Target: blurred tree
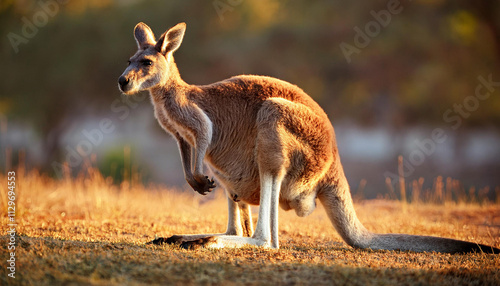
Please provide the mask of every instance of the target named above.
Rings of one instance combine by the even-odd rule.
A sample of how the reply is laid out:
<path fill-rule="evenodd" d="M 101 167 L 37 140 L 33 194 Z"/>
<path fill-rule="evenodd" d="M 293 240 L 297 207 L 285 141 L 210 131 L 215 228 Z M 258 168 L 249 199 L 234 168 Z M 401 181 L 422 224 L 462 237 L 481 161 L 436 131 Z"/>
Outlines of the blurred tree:
<path fill-rule="evenodd" d="M 243 73 L 270 75 L 295 83 L 316 99 L 335 120 L 347 117 L 366 125 L 381 124 L 395 128 L 420 123 L 443 125 L 443 112 L 474 93 L 478 76 L 492 74 L 494 80 L 500 80 L 500 1 L 490 0 L 468 1 L 401 1 L 402 12 L 391 16 L 390 22 L 348 63 L 338 45 L 343 42 L 353 44 L 356 27 L 363 29 L 374 20 L 373 13 L 387 9 L 388 0 L 377 0 L 361 5 L 355 2 L 272 0 L 219 1 L 229 7 L 221 14 L 212 1 L 188 0 L 184 1 L 134 0 L 123 1 L 75 0 L 58 2 L 54 0 L 8 0 L 0 3 L 0 60 L 2 64 L 0 71 L 0 111 L 10 119 L 33 125 L 45 143 L 46 162 L 61 155 L 60 137 L 74 121 L 89 116 L 110 113 L 110 104 L 119 96 L 115 81 L 126 65 L 127 58 L 136 51 L 131 29 L 140 21 L 148 23 L 158 35 L 177 22 L 187 21 L 188 29 L 182 48 L 175 55 L 183 78 L 190 83 L 205 84 Z M 472 113 L 463 126 L 500 125 L 500 96 L 492 96 L 479 112 Z M 24 38 L 16 47 L 12 43 L 12 33 Z M 58 5 L 47 8 L 50 3 Z"/>

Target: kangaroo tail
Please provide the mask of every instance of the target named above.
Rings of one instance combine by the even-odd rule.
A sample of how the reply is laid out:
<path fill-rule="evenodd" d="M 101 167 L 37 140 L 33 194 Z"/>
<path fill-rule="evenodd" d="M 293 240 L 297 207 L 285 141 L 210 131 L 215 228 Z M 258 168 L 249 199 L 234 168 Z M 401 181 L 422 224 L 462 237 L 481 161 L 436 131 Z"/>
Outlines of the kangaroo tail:
<path fill-rule="evenodd" d="M 319 193 L 318 197 L 323 205 L 333 225 L 346 243 L 355 248 L 385 250 L 396 250 L 422 252 L 461 253 L 471 253 L 471 252 L 500 254 L 500 249 L 485 245 L 452 239 L 427 236 L 422 236 L 402 234 L 378 234 L 370 232 L 361 224 L 356 215 L 347 183 L 343 183 L 344 187 L 340 188 L 338 186 L 329 188 Z"/>

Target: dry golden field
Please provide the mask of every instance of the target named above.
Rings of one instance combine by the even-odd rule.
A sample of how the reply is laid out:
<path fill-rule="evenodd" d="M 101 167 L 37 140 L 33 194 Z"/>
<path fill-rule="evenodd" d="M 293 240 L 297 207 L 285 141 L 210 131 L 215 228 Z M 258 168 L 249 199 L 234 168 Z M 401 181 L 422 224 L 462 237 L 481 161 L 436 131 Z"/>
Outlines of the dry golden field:
<path fill-rule="evenodd" d="M 15 278 L 8 277 L 7 260 L 9 256 L 8 242 L 9 218 L 7 214 L 7 179 L 5 174 L 0 175 L 2 234 L 0 244 L 1 260 L 0 285 L 191 285 L 195 284 L 254 285 L 315 285 L 319 284 L 360 285 L 386 284 L 409 285 L 500 285 L 500 255 L 489 255 L 478 253 L 465 255 L 359 250 L 347 246 L 336 233 L 321 207 L 308 217 L 299 219 L 293 212 L 280 212 L 280 235 L 281 249 L 273 250 L 254 248 L 212 250 L 208 249 L 186 250 L 173 246 L 153 246 L 144 244 L 158 236 L 169 236 L 175 234 L 224 232 L 226 220 L 226 202 L 220 189 L 204 198 L 187 189 L 183 192 L 159 186 L 143 186 L 138 184 L 115 186 L 92 168 L 88 173 L 77 178 L 56 181 L 34 173 L 16 173 L 16 221 Z M 395 232 L 441 236 L 472 241 L 500 247 L 500 207 L 498 203 L 468 204 L 410 204 L 403 207 L 399 201 L 377 200 L 358 202 L 356 208 L 360 219 L 368 229 L 378 232 Z"/>

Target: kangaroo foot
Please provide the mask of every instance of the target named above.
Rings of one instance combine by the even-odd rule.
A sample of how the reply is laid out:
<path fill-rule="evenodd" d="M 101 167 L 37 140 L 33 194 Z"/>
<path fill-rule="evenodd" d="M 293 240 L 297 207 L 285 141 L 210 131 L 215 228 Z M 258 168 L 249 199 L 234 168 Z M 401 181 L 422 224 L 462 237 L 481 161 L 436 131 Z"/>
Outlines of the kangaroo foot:
<path fill-rule="evenodd" d="M 161 237 L 154 239 L 154 240 L 147 243 L 146 244 L 162 245 L 165 244 L 179 244 L 183 241 L 182 240 L 183 237 L 178 235 L 174 235 L 172 236 L 167 238 Z"/>
<path fill-rule="evenodd" d="M 190 250 L 194 250 L 207 247 L 210 244 L 212 244 L 216 242 L 216 238 L 212 236 L 211 237 L 207 237 L 201 238 L 195 240 L 189 241 L 185 241 L 180 244 L 180 247 L 184 249 Z"/>

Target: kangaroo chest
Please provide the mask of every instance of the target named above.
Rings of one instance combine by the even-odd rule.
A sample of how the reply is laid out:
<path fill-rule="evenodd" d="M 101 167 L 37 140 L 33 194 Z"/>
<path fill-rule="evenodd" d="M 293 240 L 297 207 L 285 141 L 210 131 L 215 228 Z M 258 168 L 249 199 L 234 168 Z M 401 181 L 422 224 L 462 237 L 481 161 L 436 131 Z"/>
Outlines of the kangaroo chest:
<path fill-rule="evenodd" d="M 175 119 L 168 113 L 164 105 L 160 103 L 153 103 L 154 109 L 154 113 L 155 117 L 162 128 L 169 133 L 170 133 L 175 137 L 180 136 L 192 146 L 194 146 L 194 139 L 189 129 L 182 125 L 177 123 Z"/>

